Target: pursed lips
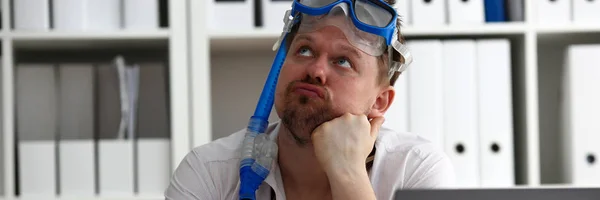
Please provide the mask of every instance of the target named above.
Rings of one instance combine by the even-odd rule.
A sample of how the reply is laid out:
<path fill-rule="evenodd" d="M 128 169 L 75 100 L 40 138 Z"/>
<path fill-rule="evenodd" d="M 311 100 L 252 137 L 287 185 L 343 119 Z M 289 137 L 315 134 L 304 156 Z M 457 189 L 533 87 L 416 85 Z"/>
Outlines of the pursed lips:
<path fill-rule="evenodd" d="M 306 95 L 313 97 L 317 97 L 324 98 L 324 90 L 321 88 L 317 86 L 310 84 L 298 82 L 294 87 L 294 92 Z"/>

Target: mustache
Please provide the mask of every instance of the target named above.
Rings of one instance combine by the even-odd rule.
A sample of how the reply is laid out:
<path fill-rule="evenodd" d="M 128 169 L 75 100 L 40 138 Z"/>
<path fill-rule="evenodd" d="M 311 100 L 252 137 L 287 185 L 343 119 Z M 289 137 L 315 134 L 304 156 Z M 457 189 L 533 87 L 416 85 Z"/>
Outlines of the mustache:
<path fill-rule="evenodd" d="M 328 91 L 320 81 L 311 77 L 308 75 L 303 78 L 304 79 L 298 80 L 296 80 L 289 83 L 286 90 L 286 93 L 291 93 L 292 91 L 293 86 L 298 83 L 304 83 L 314 85 L 320 87 L 325 93 L 325 97 L 328 97 Z"/>

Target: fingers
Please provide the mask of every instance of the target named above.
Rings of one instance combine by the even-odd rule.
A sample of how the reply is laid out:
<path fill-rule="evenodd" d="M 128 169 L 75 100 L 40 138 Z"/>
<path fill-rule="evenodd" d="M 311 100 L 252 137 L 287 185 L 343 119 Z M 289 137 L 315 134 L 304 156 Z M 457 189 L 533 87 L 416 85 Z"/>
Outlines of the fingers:
<path fill-rule="evenodd" d="M 371 135 L 374 139 L 375 138 L 378 136 L 380 128 L 385 120 L 385 118 L 383 117 L 375 117 L 370 121 L 371 127 Z"/>

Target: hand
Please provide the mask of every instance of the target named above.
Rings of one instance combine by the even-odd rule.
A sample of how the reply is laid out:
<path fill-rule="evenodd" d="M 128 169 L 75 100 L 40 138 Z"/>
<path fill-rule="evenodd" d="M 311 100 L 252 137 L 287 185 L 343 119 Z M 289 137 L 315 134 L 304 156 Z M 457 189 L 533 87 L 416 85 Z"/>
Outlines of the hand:
<path fill-rule="evenodd" d="M 341 169 L 365 169 L 365 160 L 372 150 L 382 124 L 385 118 L 381 117 L 377 117 L 369 121 L 365 115 L 355 115 L 346 113 L 342 116 L 322 124 L 313 131 L 312 136 L 312 141 L 317 159 L 326 173 L 338 171 Z"/>

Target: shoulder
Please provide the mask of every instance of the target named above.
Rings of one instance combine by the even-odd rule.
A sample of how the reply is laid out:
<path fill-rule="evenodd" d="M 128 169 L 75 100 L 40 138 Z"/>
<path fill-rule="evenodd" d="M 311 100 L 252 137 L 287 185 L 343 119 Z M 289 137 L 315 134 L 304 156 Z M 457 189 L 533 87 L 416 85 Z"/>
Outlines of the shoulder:
<path fill-rule="evenodd" d="M 400 132 L 382 127 L 379 134 L 376 145 L 377 150 L 376 157 L 380 163 L 379 170 L 386 174 L 395 173 L 395 176 L 388 177 L 396 180 L 388 180 L 395 182 L 400 188 L 430 188 L 450 186 L 454 180 L 454 169 L 448 156 L 443 150 L 443 147 L 438 146 L 425 138 L 417 134 L 408 132 Z"/>

